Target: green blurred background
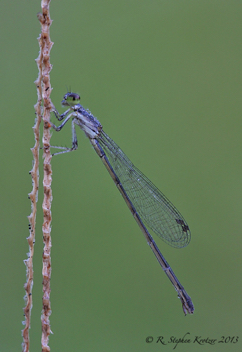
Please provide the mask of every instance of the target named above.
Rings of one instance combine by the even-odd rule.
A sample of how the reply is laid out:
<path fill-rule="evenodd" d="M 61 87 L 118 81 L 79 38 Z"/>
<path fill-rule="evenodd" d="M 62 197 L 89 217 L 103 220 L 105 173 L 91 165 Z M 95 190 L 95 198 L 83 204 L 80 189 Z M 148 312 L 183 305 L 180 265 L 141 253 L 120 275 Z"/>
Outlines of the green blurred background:
<path fill-rule="evenodd" d="M 163 336 L 166 343 L 172 335 L 180 339 L 185 334 L 193 340 L 197 336 L 219 340 L 223 336 L 241 336 L 241 214 L 242 210 L 241 165 L 241 69 L 242 1 L 107 1 L 72 1 L 51 1 L 51 38 L 54 43 L 51 53 L 51 82 L 53 89 L 51 97 L 56 107 L 62 111 L 60 102 L 68 87 L 81 94 L 83 106 L 90 109 L 103 125 L 105 130 L 122 148 L 139 169 L 143 171 L 174 204 L 187 220 L 192 232 L 192 242 L 181 251 L 168 246 L 154 236 L 160 249 L 193 300 L 195 307 L 194 315 L 185 317 L 175 291 L 147 245 L 143 236 L 107 172 L 82 131 L 78 131 L 79 147 L 77 152 L 55 157 L 52 162 L 53 170 L 51 317 L 51 327 L 54 334 L 50 336 L 51 351 L 172 351 L 174 344 L 145 343 L 146 336 Z M 41 30 L 36 15 L 40 10 L 40 1 L 1 1 L 1 135 L 1 229 L 0 352 L 20 351 L 24 300 L 25 267 L 23 261 L 26 257 L 30 202 L 27 197 L 31 189 L 31 179 L 28 173 L 32 164 L 31 148 L 34 143 L 32 128 L 35 116 L 33 106 L 36 102 L 36 89 L 33 82 L 37 77 L 38 35 Z M 40 184 L 34 266 L 33 306 L 31 328 L 31 351 L 40 350 L 41 327 L 40 322 L 42 291 L 41 265 L 42 255 L 42 178 Z M 213 345 L 181 344 L 175 349 L 181 351 L 238 351 L 242 349 L 240 339 L 237 344 L 217 343 Z M 69 123 L 61 134 L 53 134 L 52 145 L 71 145 L 71 132 Z"/>

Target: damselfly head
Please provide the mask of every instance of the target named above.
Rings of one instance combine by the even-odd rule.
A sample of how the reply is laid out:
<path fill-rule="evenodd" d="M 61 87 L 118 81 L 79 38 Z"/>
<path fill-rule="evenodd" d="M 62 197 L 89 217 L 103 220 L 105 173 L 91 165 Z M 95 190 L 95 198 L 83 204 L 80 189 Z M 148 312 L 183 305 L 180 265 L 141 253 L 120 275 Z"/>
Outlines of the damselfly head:
<path fill-rule="evenodd" d="M 61 103 L 64 106 L 73 106 L 80 103 L 81 98 L 80 97 L 78 94 L 70 92 L 69 92 L 65 94 Z"/>

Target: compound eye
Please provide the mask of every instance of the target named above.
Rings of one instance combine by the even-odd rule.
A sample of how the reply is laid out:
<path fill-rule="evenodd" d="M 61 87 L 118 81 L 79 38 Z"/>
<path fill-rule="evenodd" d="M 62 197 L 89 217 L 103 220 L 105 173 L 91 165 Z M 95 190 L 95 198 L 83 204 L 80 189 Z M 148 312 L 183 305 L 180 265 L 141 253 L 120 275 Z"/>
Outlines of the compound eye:
<path fill-rule="evenodd" d="M 62 101 L 62 105 L 67 106 L 71 106 L 78 105 L 80 102 L 80 96 L 78 94 L 71 92 L 69 92 L 65 94 Z"/>
<path fill-rule="evenodd" d="M 74 93 L 69 93 L 69 97 L 74 101 L 77 101 L 75 100 L 79 101 L 80 100 L 80 96 L 78 94 Z"/>

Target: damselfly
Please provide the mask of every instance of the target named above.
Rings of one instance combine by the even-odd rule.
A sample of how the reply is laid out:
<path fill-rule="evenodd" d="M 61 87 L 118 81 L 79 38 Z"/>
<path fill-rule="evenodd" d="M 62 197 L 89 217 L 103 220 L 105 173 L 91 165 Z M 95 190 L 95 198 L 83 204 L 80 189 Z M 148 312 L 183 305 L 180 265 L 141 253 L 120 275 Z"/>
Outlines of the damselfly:
<path fill-rule="evenodd" d="M 104 132 L 101 124 L 91 113 L 80 105 L 80 97 L 77 93 L 68 92 L 64 97 L 61 105 L 69 107 L 63 114 L 59 114 L 57 110 L 53 107 L 56 118 L 60 121 L 64 120 L 58 127 L 51 123 L 51 125 L 57 132 L 62 129 L 69 119 L 72 119 L 72 148 L 58 147 L 53 147 L 63 150 L 52 155 L 60 154 L 72 151 L 77 149 L 78 145 L 75 127 L 77 125 L 85 132 L 96 152 L 101 159 L 108 171 L 138 224 L 155 256 L 176 290 L 181 301 L 183 309 L 185 314 L 194 312 L 194 307 L 191 299 L 188 295 L 155 243 L 146 226 L 152 230 L 162 239 L 173 247 L 181 248 L 187 245 L 190 241 L 191 234 L 188 226 L 185 220 L 176 208 L 172 204 L 158 189 L 151 181 L 136 168 L 124 153 L 112 139 Z"/>

